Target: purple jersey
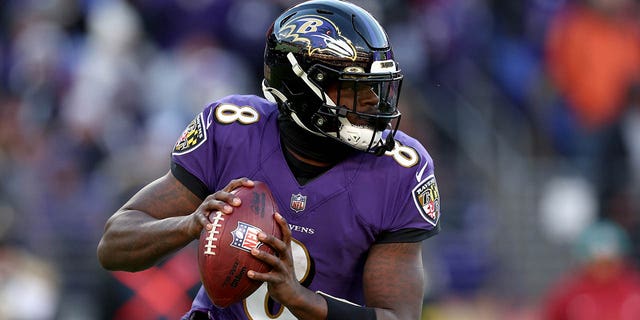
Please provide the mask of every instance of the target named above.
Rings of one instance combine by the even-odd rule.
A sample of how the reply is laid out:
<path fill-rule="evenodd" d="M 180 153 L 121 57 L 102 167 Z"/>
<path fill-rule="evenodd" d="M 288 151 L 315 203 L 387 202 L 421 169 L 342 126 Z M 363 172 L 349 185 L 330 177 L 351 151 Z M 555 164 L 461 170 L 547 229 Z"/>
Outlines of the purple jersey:
<path fill-rule="evenodd" d="M 433 161 L 423 146 L 416 140 L 399 131 L 396 135 L 395 149 L 382 156 L 360 153 L 354 155 L 302 186 L 296 180 L 289 168 L 283 154 L 277 122 L 278 110 L 275 104 L 256 96 L 243 96 L 236 95 L 224 98 L 208 106 L 189 124 L 176 144 L 172 155 L 174 175 L 201 198 L 222 188 L 232 179 L 245 176 L 268 184 L 278 205 L 280 213 L 287 219 L 294 239 L 292 246 L 297 279 L 312 291 L 319 291 L 360 304 L 364 304 L 362 285 L 363 269 L 368 250 L 375 243 L 420 241 L 437 232 L 440 212 L 440 199 L 434 175 Z M 265 303 L 268 291 L 264 284 L 250 297 L 225 309 L 218 309 L 213 306 L 202 287 L 193 303 L 192 309 L 208 312 L 215 319 L 296 319 L 287 309 Z"/>

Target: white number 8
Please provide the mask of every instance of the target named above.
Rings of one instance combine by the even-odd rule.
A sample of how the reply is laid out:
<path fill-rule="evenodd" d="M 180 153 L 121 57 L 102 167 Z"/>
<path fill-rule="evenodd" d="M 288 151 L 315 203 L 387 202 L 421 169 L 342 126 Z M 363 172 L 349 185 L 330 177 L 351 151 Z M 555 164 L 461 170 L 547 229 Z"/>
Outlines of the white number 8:
<path fill-rule="evenodd" d="M 396 139 L 394 149 L 390 151 L 386 151 L 385 155 L 393 157 L 395 161 L 399 163 L 402 166 L 408 168 L 412 167 L 419 163 L 420 158 L 416 150 L 410 147 L 402 145 Z"/>
<path fill-rule="evenodd" d="M 251 124 L 257 122 L 259 119 L 259 115 L 257 111 L 251 107 L 247 106 L 239 106 L 231 104 L 223 103 L 216 107 L 215 114 L 217 121 L 224 124 L 229 124 L 237 121 L 243 124 Z"/>

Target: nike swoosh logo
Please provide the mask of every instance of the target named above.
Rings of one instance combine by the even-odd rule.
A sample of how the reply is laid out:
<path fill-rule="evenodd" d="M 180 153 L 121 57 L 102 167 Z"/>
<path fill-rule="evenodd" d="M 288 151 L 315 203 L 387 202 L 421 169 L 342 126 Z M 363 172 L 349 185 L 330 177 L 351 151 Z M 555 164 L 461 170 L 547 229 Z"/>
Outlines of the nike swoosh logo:
<path fill-rule="evenodd" d="M 205 129 L 209 129 L 209 128 L 212 123 L 212 115 L 214 112 L 213 110 L 209 110 L 209 113 L 207 117 L 206 125 Z"/>
<path fill-rule="evenodd" d="M 424 174 L 424 172 L 428 166 L 428 161 L 422 168 L 419 172 L 416 173 L 416 178 L 419 183 L 422 179 L 422 175 Z"/>

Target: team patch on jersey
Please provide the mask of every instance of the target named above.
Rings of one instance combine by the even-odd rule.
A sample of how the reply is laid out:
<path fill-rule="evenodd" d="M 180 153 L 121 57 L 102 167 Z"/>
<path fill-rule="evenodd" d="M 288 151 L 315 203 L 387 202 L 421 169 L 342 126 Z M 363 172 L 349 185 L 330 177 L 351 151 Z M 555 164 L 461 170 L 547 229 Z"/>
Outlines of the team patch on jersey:
<path fill-rule="evenodd" d="M 300 194 L 292 194 L 291 198 L 290 207 L 293 210 L 297 213 L 302 211 L 305 209 L 307 196 L 304 196 Z"/>
<path fill-rule="evenodd" d="M 436 180 L 434 175 L 430 175 L 426 180 L 419 184 L 413 189 L 412 193 L 415 204 L 418 210 L 425 220 L 435 226 L 437 224 L 440 214 L 440 198 Z"/>
<path fill-rule="evenodd" d="M 193 150 L 199 146 L 207 140 L 207 134 L 203 119 L 203 115 L 201 112 L 185 129 L 176 143 L 174 147 L 173 154 L 178 155 L 185 154 Z"/>
<path fill-rule="evenodd" d="M 263 243 L 258 240 L 258 234 L 261 230 L 261 229 L 247 223 L 239 221 L 236 229 L 231 232 L 233 239 L 230 245 L 235 248 L 245 251 L 250 252 L 254 248 L 258 248 Z"/>

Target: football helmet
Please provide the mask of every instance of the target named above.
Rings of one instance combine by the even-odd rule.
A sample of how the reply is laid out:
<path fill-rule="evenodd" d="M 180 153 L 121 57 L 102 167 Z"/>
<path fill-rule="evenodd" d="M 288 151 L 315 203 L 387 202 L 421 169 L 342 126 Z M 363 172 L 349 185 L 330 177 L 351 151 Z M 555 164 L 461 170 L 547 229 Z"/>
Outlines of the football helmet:
<path fill-rule="evenodd" d="M 398 100 L 403 76 L 394 57 L 386 33 L 376 19 L 363 9 L 349 2 L 334 0 L 311 0 L 290 8 L 276 19 L 268 31 L 265 52 L 263 91 L 266 98 L 279 104 L 280 111 L 291 118 L 297 125 L 314 134 L 333 138 L 358 150 L 381 155 L 392 149 L 401 114 L 397 108 Z M 384 130 L 389 130 L 385 140 L 382 136 Z"/>

